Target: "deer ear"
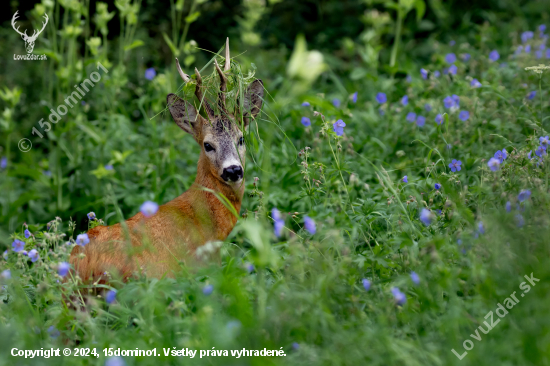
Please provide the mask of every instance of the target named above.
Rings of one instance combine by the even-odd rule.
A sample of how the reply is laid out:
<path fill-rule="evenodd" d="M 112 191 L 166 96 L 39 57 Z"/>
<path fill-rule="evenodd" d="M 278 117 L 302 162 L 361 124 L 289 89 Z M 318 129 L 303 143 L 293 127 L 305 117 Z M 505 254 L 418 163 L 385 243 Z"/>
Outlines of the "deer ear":
<path fill-rule="evenodd" d="M 198 122 L 197 119 L 198 115 L 197 111 L 194 106 L 190 103 L 183 100 L 176 95 L 171 93 L 167 97 L 167 101 L 169 110 L 176 124 L 183 130 L 191 135 L 195 135 L 195 128 Z"/>
<path fill-rule="evenodd" d="M 250 84 L 244 97 L 243 110 L 243 116 L 247 125 L 249 121 L 249 117 L 255 118 L 259 113 L 263 103 L 264 91 L 263 82 L 259 79 L 257 79 Z"/>

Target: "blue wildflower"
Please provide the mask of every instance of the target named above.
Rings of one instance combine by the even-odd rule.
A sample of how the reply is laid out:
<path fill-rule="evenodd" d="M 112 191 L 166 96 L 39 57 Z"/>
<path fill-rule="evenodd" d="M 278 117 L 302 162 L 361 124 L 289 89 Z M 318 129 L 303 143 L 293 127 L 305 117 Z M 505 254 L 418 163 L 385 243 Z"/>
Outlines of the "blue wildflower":
<path fill-rule="evenodd" d="M 539 32 L 545 32 L 546 28 L 546 25 L 542 24 L 543 25 L 539 25 L 538 28 Z"/>
<path fill-rule="evenodd" d="M 154 68 L 149 68 L 145 70 L 145 78 L 149 80 L 153 80 L 155 78 L 156 74 L 156 72 Z"/>
<path fill-rule="evenodd" d="M 302 103 L 301 106 L 305 107 L 309 107 L 310 105 L 310 103 L 306 101 Z"/>
<path fill-rule="evenodd" d="M 445 56 L 445 60 L 448 64 L 452 64 L 455 63 L 457 59 L 455 54 L 453 53 L 449 53 Z"/>
<path fill-rule="evenodd" d="M 449 166 L 450 167 L 452 172 L 460 171 L 461 170 L 461 166 L 462 162 L 459 160 L 453 159 Z"/>
<path fill-rule="evenodd" d="M 304 226 L 307 231 L 312 235 L 316 233 L 316 226 L 315 221 L 311 218 L 309 216 L 305 215 L 304 218 Z"/>
<path fill-rule="evenodd" d="M 52 174 L 50 170 L 45 170 L 44 172 L 43 170 L 43 175 L 48 176 L 46 177 L 51 177 Z"/>
<path fill-rule="evenodd" d="M 352 102 L 355 103 L 357 102 L 358 92 L 356 92 L 352 94 L 351 97 Z"/>
<path fill-rule="evenodd" d="M 84 246 L 88 244 L 91 241 L 86 233 L 83 234 L 81 234 L 77 235 L 76 242 L 76 244 L 80 246 Z"/>
<path fill-rule="evenodd" d="M 151 217 L 156 214 L 160 206 L 156 203 L 151 201 L 147 201 L 142 204 L 140 208 L 140 212 L 147 218 Z"/>
<path fill-rule="evenodd" d="M 416 118 L 416 122 L 417 126 L 422 127 L 425 125 L 426 118 L 424 116 L 418 115 L 417 120 Z"/>
<path fill-rule="evenodd" d="M 9 269 L 5 269 L 7 270 L 2 271 L 0 275 L 3 279 L 11 279 L 11 271 Z"/>
<path fill-rule="evenodd" d="M 471 57 L 472 56 L 468 53 L 465 53 L 463 56 L 463 60 L 465 61 L 469 61 Z"/>
<path fill-rule="evenodd" d="M 274 221 L 274 234 L 278 237 L 282 236 L 281 235 L 282 228 L 284 227 L 284 221 L 281 216 L 280 212 L 277 208 L 273 208 L 272 211 L 272 217 Z"/>
<path fill-rule="evenodd" d="M 428 103 L 426 103 L 424 107 L 427 112 L 430 112 L 432 110 L 432 106 Z"/>
<path fill-rule="evenodd" d="M 401 103 L 404 107 L 405 106 L 408 104 L 408 96 L 406 95 L 402 97 L 401 99 Z"/>
<path fill-rule="evenodd" d="M 428 71 L 422 68 L 420 70 L 421 75 L 423 79 L 427 79 L 428 73 Z"/>
<path fill-rule="evenodd" d="M 520 214 L 519 213 L 515 215 L 515 217 L 516 223 L 519 228 L 523 227 L 525 225 L 525 221 L 524 217 Z"/>
<path fill-rule="evenodd" d="M 539 137 L 539 141 L 541 145 L 545 146 L 549 146 L 548 145 L 550 141 L 549 136 L 542 136 L 544 137 Z"/>
<path fill-rule="evenodd" d="M 381 108 L 379 108 L 379 111 L 378 109 L 380 116 L 384 116 L 385 115 L 385 111 Z"/>
<path fill-rule="evenodd" d="M 339 108 L 341 104 L 341 102 L 338 98 L 334 98 L 332 101 L 333 106 L 337 108 Z"/>
<path fill-rule="evenodd" d="M 7 159 L 6 157 L 2 157 L 0 160 L 0 169 L 5 169 L 7 166 Z"/>
<path fill-rule="evenodd" d="M 478 88 L 482 86 L 482 85 L 478 80 L 474 78 L 471 82 L 471 87 L 476 88 Z"/>
<path fill-rule="evenodd" d="M 381 92 L 378 92 L 376 96 L 376 101 L 381 104 L 383 104 L 387 102 L 387 98 L 385 93 Z"/>
<path fill-rule="evenodd" d="M 542 158 L 542 156 L 547 154 L 546 147 L 542 145 L 538 145 L 540 146 L 535 150 L 535 154 L 540 157 Z"/>
<path fill-rule="evenodd" d="M 113 165 L 109 164 L 107 164 L 103 167 L 107 170 L 111 170 L 115 169 L 113 167 Z"/>
<path fill-rule="evenodd" d="M 40 257 L 37 250 L 36 249 L 32 249 L 32 250 L 28 252 L 28 255 L 32 262 L 37 262 Z"/>
<path fill-rule="evenodd" d="M 495 158 L 491 158 L 487 164 L 492 171 L 495 172 L 500 169 L 500 165 L 501 161 L 499 159 Z"/>
<path fill-rule="evenodd" d="M 91 221 L 96 219 L 96 214 L 93 212 L 89 212 L 87 215 L 88 219 Z"/>
<path fill-rule="evenodd" d="M 68 273 L 70 269 L 70 264 L 66 262 L 61 262 L 58 266 L 58 274 L 62 277 L 66 276 Z"/>
<path fill-rule="evenodd" d="M 297 349 L 298 351 L 300 347 L 299 343 L 295 342 L 292 343 L 292 348 L 297 351 Z"/>
<path fill-rule="evenodd" d="M 209 284 L 204 287 L 202 291 L 204 295 L 209 296 L 211 294 L 212 294 L 214 288 L 213 285 Z"/>
<path fill-rule="evenodd" d="M 333 129 L 337 136 L 342 136 L 344 133 L 344 127 L 347 125 L 341 120 L 342 119 L 338 120 L 334 123 L 333 124 Z"/>
<path fill-rule="evenodd" d="M 393 296 L 397 305 L 402 305 L 406 303 L 406 295 L 399 290 L 398 288 L 394 287 L 391 290 Z"/>
<path fill-rule="evenodd" d="M 435 183 L 434 188 L 437 190 L 441 189 L 442 185 L 439 183 Z"/>
<path fill-rule="evenodd" d="M 521 39 L 523 43 L 526 43 L 528 40 L 533 38 L 534 34 L 532 31 L 526 31 L 521 34 Z"/>
<path fill-rule="evenodd" d="M 20 252 L 24 250 L 25 243 L 23 241 L 16 239 L 12 242 L 12 248 L 14 252 Z"/>
<path fill-rule="evenodd" d="M 24 234 L 25 238 L 26 238 L 28 239 L 31 235 L 30 231 L 27 229 L 25 229 Z"/>
<path fill-rule="evenodd" d="M 437 116 L 435 118 L 435 122 L 440 125 L 441 125 L 443 121 L 443 117 L 442 114 L 437 114 Z"/>
<path fill-rule="evenodd" d="M 489 59 L 494 62 L 498 60 L 500 57 L 499 53 L 495 50 L 494 50 L 492 51 L 491 51 L 489 55 Z"/>
<path fill-rule="evenodd" d="M 311 120 L 307 117 L 302 117 L 301 121 L 302 125 L 305 125 L 303 126 L 307 127 L 311 125 Z"/>
<path fill-rule="evenodd" d="M 436 70 L 433 74 L 435 78 L 439 78 L 441 74 L 440 71 Z"/>
<path fill-rule="evenodd" d="M 402 179 L 402 180 L 404 183 L 408 183 L 408 177 L 406 174 Z"/>
<path fill-rule="evenodd" d="M 469 119 L 469 111 L 461 111 L 459 114 L 459 119 L 463 121 L 465 121 Z"/>
<path fill-rule="evenodd" d="M 530 195 L 531 195 L 531 191 L 529 190 L 522 190 L 518 195 L 518 201 L 521 202 L 525 201 L 525 200 L 529 199 Z"/>
<path fill-rule="evenodd" d="M 536 91 L 531 91 L 527 96 L 526 98 L 530 100 L 534 99 L 536 95 Z"/>
<path fill-rule="evenodd" d="M 420 279 L 417 273 L 413 271 L 412 271 L 410 275 L 412 281 L 417 285 L 421 284 L 420 283 Z"/>
<path fill-rule="evenodd" d="M 363 279 L 362 282 L 363 286 L 366 291 L 369 291 L 371 284 L 371 282 L 367 279 Z"/>
<path fill-rule="evenodd" d="M 539 59 L 543 57 L 543 51 L 541 50 L 537 50 L 535 53 L 536 58 Z"/>
<path fill-rule="evenodd" d="M 524 49 L 526 53 L 530 53 L 531 49 L 531 45 L 526 45 Z"/>
<path fill-rule="evenodd" d="M 519 45 L 516 50 L 515 53 L 516 55 L 521 54 L 523 50 L 523 46 L 521 45 Z"/>
<path fill-rule="evenodd" d="M 500 150 L 495 153 L 494 156 L 494 157 L 498 159 L 500 163 L 503 163 L 504 161 L 507 157 L 507 152 L 504 148 L 503 150 L 500 151 Z"/>
<path fill-rule="evenodd" d="M 455 40 L 451 40 L 449 43 L 450 46 L 454 46 L 456 44 Z"/>
<path fill-rule="evenodd" d="M 251 263 L 247 263 L 246 262 L 245 267 L 248 273 L 252 273 L 253 272 L 255 268 L 253 264 Z"/>
<path fill-rule="evenodd" d="M 51 338 L 56 338 L 60 336 L 60 332 L 59 331 L 56 327 L 52 325 L 52 326 L 49 327 L 47 331 Z"/>
<path fill-rule="evenodd" d="M 550 48 L 546 50 L 545 54 L 545 58 L 550 58 Z"/>
<path fill-rule="evenodd" d="M 106 359 L 104 366 L 126 366 L 126 364 L 123 358 L 118 356 L 113 356 L 115 357 L 110 357 Z"/>
<path fill-rule="evenodd" d="M 485 231 L 483 223 L 480 221 L 478 224 L 478 232 L 481 234 L 485 234 Z"/>
<path fill-rule="evenodd" d="M 457 74 L 457 66 L 453 64 L 453 65 L 450 66 L 448 70 L 449 73 L 455 75 Z"/>
<path fill-rule="evenodd" d="M 105 299 L 108 304 L 112 304 L 115 301 L 117 292 L 116 290 L 111 290 L 109 291 L 108 291 L 105 297 Z"/>
<path fill-rule="evenodd" d="M 505 206 L 506 212 L 509 212 L 507 213 L 511 212 L 511 202 L 509 201 L 507 201 Z"/>
<path fill-rule="evenodd" d="M 448 96 L 443 100 L 445 108 L 451 108 L 455 106 L 455 103 L 452 97 L 450 96 Z"/>
<path fill-rule="evenodd" d="M 488 165 L 492 172 L 499 170 L 500 168 L 501 161 L 498 159 L 493 157 L 489 159 L 488 164 Z"/>
<path fill-rule="evenodd" d="M 426 226 L 430 225 L 432 220 L 434 216 L 433 213 L 429 210 L 425 208 L 423 208 L 419 216 L 420 221 L 424 223 Z"/>
<path fill-rule="evenodd" d="M 458 95 L 454 94 L 450 97 L 453 99 L 454 105 L 454 106 L 458 108 L 459 107 L 460 99 Z"/>
<path fill-rule="evenodd" d="M 406 117 L 406 120 L 410 122 L 414 122 L 416 119 L 416 113 L 412 112 L 409 112 Z"/>

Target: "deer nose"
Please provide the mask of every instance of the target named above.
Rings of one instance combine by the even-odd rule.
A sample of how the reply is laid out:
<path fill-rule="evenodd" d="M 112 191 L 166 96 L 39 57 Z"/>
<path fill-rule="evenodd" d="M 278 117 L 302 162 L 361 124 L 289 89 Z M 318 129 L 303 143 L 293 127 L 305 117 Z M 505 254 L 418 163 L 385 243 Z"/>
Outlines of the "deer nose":
<path fill-rule="evenodd" d="M 221 176 L 224 181 L 231 181 L 235 182 L 243 178 L 243 170 L 241 166 L 233 165 L 226 168 L 224 168 L 222 176 Z"/>

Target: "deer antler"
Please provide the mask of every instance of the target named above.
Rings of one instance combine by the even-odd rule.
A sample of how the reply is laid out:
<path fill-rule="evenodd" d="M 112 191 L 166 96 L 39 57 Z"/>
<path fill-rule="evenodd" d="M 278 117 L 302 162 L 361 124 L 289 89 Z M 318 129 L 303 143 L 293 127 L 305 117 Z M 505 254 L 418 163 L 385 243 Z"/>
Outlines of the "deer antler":
<path fill-rule="evenodd" d="M 225 92 L 227 88 L 227 78 L 224 73 L 220 68 L 216 60 L 214 60 L 215 67 L 220 77 L 220 91 L 218 95 L 218 106 L 226 113 L 226 101 Z M 226 40 L 225 53 L 225 58 L 224 71 L 228 71 L 230 68 L 230 59 L 229 40 L 228 36 Z"/>
<path fill-rule="evenodd" d="M 213 110 L 206 99 L 205 99 L 203 94 L 201 90 L 202 84 L 202 79 L 200 75 L 199 70 L 195 67 L 196 82 L 195 95 L 204 106 L 205 109 L 210 119 L 214 119 L 215 115 Z"/>
<path fill-rule="evenodd" d="M 18 17 L 18 11 L 16 11 L 16 12 L 12 18 L 11 24 L 14 30 L 22 36 L 26 37 L 27 39 L 28 35 L 26 33 L 26 29 L 24 33 L 22 33 L 19 31 L 19 27 L 15 28 L 15 24 L 16 20 Z"/>
<path fill-rule="evenodd" d="M 48 14 L 44 14 L 45 20 L 47 21 L 43 22 L 43 26 L 41 30 L 37 32 L 35 29 L 34 32 L 32 36 L 29 38 L 36 39 L 40 33 L 44 30 L 46 25 L 47 25 L 49 19 L 47 15 Z"/>

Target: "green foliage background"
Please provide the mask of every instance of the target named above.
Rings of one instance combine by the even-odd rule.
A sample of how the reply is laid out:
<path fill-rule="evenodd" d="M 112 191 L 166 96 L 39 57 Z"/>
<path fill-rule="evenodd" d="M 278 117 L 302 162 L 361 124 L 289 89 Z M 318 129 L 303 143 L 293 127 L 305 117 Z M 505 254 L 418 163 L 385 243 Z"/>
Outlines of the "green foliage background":
<path fill-rule="evenodd" d="M 164 2 L 119 0 L 112 3 L 44 0 L 27 9 L 13 1 L 0 31 L 0 111 L 0 155 L 7 163 L 0 171 L 0 244 L 9 251 L 0 268 L 11 270 L 11 279 L 0 277 L 0 364 L 106 364 L 102 348 L 147 349 L 169 347 L 201 349 L 283 349 L 287 357 L 229 358 L 124 357 L 124 364 L 456 365 L 549 365 L 550 326 L 547 311 L 550 284 L 548 158 L 534 155 L 541 136 L 548 136 L 548 76 L 524 69 L 547 61 L 545 39 L 536 28 L 540 23 L 549 25 L 547 1 L 482 1 L 473 3 L 436 1 L 184 1 Z M 68 307 L 68 299 L 87 296 L 87 289 L 74 281 L 58 282 L 57 265 L 66 259 L 70 248 L 65 243 L 88 229 L 87 213 L 92 211 L 109 225 L 135 214 L 145 200 L 165 203 L 185 191 L 194 182 L 199 146 L 173 123 L 164 103 L 169 92 L 192 97 L 192 84 L 184 89 L 173 59 L 178 57 L 186 73 L 198 67 L 213 86 L 216 76 L 209 62 L 228 36 L 234 58 L 231 81 L 262 78 L 268 93 L 262 113 L 247 133 L 246 195 L 238 224 L 221 248 L 222 261 L 196 270 L 182 269 L 175 278 L 149 279 L 140 277 L 125 284 L 114 277 L 115 303 L 91 295 L 84 312 Z M 99 61 L 109 70 L 80 103 L 47 132 L 37 124 L 96 68 Z M 478 341 L 469 336 L 487 320 L 483 318 L 513 293 L 531 272 L 539 281 L 495 327 Z M 34 54 L 47 54 L 48 61 L 14 61 L 11 54 L 25 54 L 24 43 L 10 26 L 10 18 L 19 8 L 21 28 L 38 28 L 45 11 L 51 20 L 37 41 Z M 77 347 L 96 348 L 101 357 L 70 357 L 27 360 L 10 356 L 11 348 L 28 349 Z M 41 253 L 36 263 L 10 249 L 16 237 Z M 271 208 L 281 210 L 286 225 L 281 238 L 274 236 Z M 486 162 L 502 148 L 509 153 L 497 172 L 491 171 Z M 444 74 L 446 53 L 456 53 L 457 75 Z M 460 97 L 460 109 L 445 109 L 443 99 L 454 94 Z M 317 231 L 314 235 L 302 228 L 305 214 L 316 220 Z M 405 120 L 410 111 L 427 118 L 423 127 Z M 406 303 L 398 307 L 391 290 L 394 286 L 407 295 Z M 29 153 L 19 152 L 17 142 L 28 137 L 34 145 Z M 472 340 L 474 347 L 461 361 L 450 350 L 463 354 L 465 339 Z M 344 136 L 335 135 L 332 124 L 340 118 L 346 123 Z M 431 225 L 424 225 L 418 218 L 423 209 L 431 210 Z M 448 166 L 454 158 L 463 162 L 461 170 L 453 173 Z M 518 193 L 529 188 L 531 198 L 519 203 Z M 532 30 L 534 37 L 523 44 L 521 33 Z M 533 50 L 516 54 L 517 46 L 530 44 Z M 488 59 L 492 49 L 500 52 L 498 62 Z M 152 81 L 145 78 L 146 68 L 157 71 Z M 385 92 L 388 101 L 380 105 L 375 96 Z M 480 80 L 482 88 L 471 87 L 472 77 Z M 311 118 L 310 128 L 300 124 L 302 117 Z M 215 288 L 210 296 L 202 292 L 207 284 Z M 467 121 L 459 119 L 459 111 L 469 111 Z M 25 222 L 34 236 L 24 238 Z M 415 285 L 409 274 L 417 273 L 421 281 Z M 430 71 L 427 80 L 421 77 L 420 68 Z M 442 125 L 435 122 L 437 113 L 445 116 Z M 368 292 L 363 286 L 363 278 L 371 282 Z M 52 338 L 52 326 L 62 334 Z M 32 135 L 33 126 L 45 137 Z"/>

